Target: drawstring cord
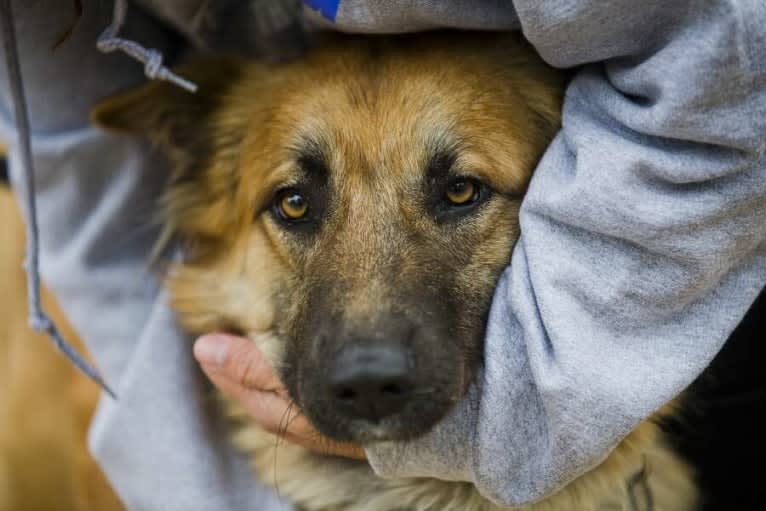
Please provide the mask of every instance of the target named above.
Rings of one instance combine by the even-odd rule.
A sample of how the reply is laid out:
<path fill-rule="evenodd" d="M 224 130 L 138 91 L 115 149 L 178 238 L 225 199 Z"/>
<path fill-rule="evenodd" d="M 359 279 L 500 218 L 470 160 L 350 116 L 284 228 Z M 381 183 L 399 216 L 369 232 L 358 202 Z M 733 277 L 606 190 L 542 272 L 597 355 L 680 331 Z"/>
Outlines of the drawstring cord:
<path fill-rule="evenodd" d="M 117 396 L 106 383 L 98 371 L 90 364 L 64 339 L 56 325 L 43 310 L 41 303 L 39 264 L 39 230 L 37 218 L 36 200 L 30 129 L 19 58 L 11 0 L 0 0 L 0 24 L 15 118 L 19 146 L 22 175 L 22 201 L 27 208 L 26 239 L 26 257 L 24 265 L 27 275 L 29 323 L 34 330 L 47 334 L 53 343 L 78 369 L 95 382 L 115 400 Z M 155 49 L 148 49 L 133 41 L 117 36 L 127 17 L 128 0 L 114 0 L 112 22 L 97 39 L 96 45 L 99 51 L 106 53 L 120 51 L 144 64 L 144 71 L 147 78 L 167 81 L 193 93 L 197 91 L 197 85 L 175 74 L 162 64 L 163 55 Z M 287 24 L 286 12 L 293 13 L 296 9 L 289 9 L 281 1 L 263 2 L 259 11 L 268 15 L 257 29 L 269 34 Z"/>
<path fill-rule="evenodd" d="M 41 305 L 39 266 L 39 234 L 37 218 L 34 173 L 31 147 L 29 122 L 17 47 L 11 0 L 0 0 L 0 23 L 9 82 L 13 103 L 20 155 L 23 183 L 22 198 L 27 210 L 26 245 L 25 269 L 27 273 L 27 281 L 29 316 L 30 326 L 35 330 L 47 334 L 58 349 L 81 371 L 95 382 L 112 397 L 116 398 L 115 394 L 103 379 L 98 371 L 92 366 L 64 339 L 56 326 L 45 313 Z"/>
<path fill-rule="evenodd" d="M 123 25 L 126 17 L 128 5 L 127 0 L 115 0 L 112 22 L 99 37 L 96 44 L 98 50 L 105 54 L 118 50 L 125 53 L 134 59 L 144 64 L 144 71 L 147 78 L 168 81 L 193 93 L 197 91 L 197 85 L 175 74 L 162 64 L 162 53 L 154 49 L 148 49 L 133 41 L 118 37 L 119 31 Z"/>

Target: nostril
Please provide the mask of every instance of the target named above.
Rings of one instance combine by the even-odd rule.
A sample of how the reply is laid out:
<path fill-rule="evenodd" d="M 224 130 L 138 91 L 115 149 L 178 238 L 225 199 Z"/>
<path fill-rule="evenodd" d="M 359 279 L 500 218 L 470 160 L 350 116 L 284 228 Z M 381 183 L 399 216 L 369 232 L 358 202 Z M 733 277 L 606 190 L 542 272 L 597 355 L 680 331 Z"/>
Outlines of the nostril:
<path fill-rule="evenodd" d="M 328 396 L 335 406 L 336 411 L 351 418 L 376 421 L 395 414 L 402 410 L 412 398 L 415 383 L 412 379 L 412 371 L 408 351 L 398 346 L 382 346 L 371 343 L 363 346 L 355 345 L 342 350 L 333 361 L 329 374 Z"/>
<path fill-rule="evenodd" d="M 380 389 L 380 394 L 384 396 L 396 397 L 401 395 L 405 392 L 402 386 L 397 384 L 392 383 L 384 385 Z"/>
<path fill-rule="evenodd" d="M 347 402 L 353 401 L 357 397 L 357 393 L 353 389 L 349 387 L 341 387 L 335 389 L 335 394 L 336 398 L 342 401 Z"/>
<path fill-rule="evenodd" d="M 331 386 L 331 397 L 336 406 L 336 410 L 351 418 L 364 419 L 375 421 L 393 415 L 401 410 L 412 397 L 412 386 L 408 379 L 402 378 L 393 381 L 389 378 L 381 379 L 375 375 L 363 374 L 352 380 Z"/>

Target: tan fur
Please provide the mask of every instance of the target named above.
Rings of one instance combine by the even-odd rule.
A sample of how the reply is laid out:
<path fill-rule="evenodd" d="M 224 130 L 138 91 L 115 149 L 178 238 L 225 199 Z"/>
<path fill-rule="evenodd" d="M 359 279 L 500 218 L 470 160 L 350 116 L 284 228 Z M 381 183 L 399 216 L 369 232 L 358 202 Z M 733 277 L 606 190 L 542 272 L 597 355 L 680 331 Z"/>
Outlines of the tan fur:
<path fill-rule="evenodd" d="M 517 210 L 534 166 L 557 127 L 563 78 L 542 64 L 514 35 L 416 35 L 404 42 L 356 39 L 331 42 L 305 59 L 274 69 L 255 63 L 206 61 L 181 71 L 202 84 L 199 100 L 157 83 L 106 102 L 93 113 L 98 124 L 120 131 L 146 133 L 169 153 L 173 167 L 172 183 L 166 197 L 167 239 L 176 235 L 188 243 L 188 259 L 171 270 L 168 283 L 183 325 L 193 333 L 224 329 L 244 333 L 261 346 L 279 370 L 285 361 L 285 344 L 276 330 L 300 321 L 301 308 L 310 298 L 308 282 L 319 273 L 337 276 L 350 299 L 338 305 L 350 322 L 366 318 L 397 300 L 392 284 L 401 274 L 417 276 L 447 252 L 461 263 L 456 277 L 467 309 L 487 299 L 518 235 Z M 231 403 L 228 408 L 236 426 L 235 443 L 250 455 L 258 476 L 307 511 L 493 511 L 500 509 L 479 495 L 471 485 L 426 479 L 386 480 L 375 477 L 367 463 L 315 455 L 299 447 L 283 443 L 258 429 Z M 638 426 L 601 464 L 544 501 L 522 508 L 528 511 L 629 510 L 628 481 L 640 473 L 651 490 L 655 511 L 687 511 L 695 507 L 696 492 L 691 471 L 664 442 L 659 427 L 651 419 Z M 276 186 L 296 180 L 293 149 L 304 136 L 319 137 L 329 148 L 333 191 L 339 199 L 326 221 L 337 235 L 308 244 L 286 233 L 266 212 Z M 408 198 L 408 191 L 420 186 L 429 148 L 446 141 L 461 146 L 457 166 L 491 184 L 498 194 L 462 231 L 438 230 Z M 428 247 L 411 245 L 389 221 L 393 215 L 434 242 Z M 396 274 L 382 271 L 394 265 Z"/>
<path fill-rule="evenodd" d="M 307 510 L 336 511 L 499 511 L 503 509 L 482 497 L 472 485 L 428 479 L 383 479 L 376 476 L 366 464 L 350 460 L 320 456 L 299 447 L 278 440 L 272 435 L 256 428 L 242 428 L 237 433 L 233 441 L 244 451 L 252 453 L 251 459 L 255 471 L 265 483 L 275 486 L 281 494 Z M 661 431 L 653 421 L 644 422 L 616 447 L 603 463 L 544 500 L 537 503 L 516 508 L 525 511 L 635 511 L 630 507 L 629 482 L 645 473 L 644 483 L 650 489 L 653 508 L 645 507 L 644 490 L 639 481 L 632 494 L 638 505 L 636 511 L 685 511 L 695 509 L 698 502 L 697 492 L 688 465 L 663 443 Z M 229 412 L 240 423 L 246 420 L 236 406 L 230 405 Z"/>
<path fill-rule="evenodd" d="M 23 227 L 16 203 L 7 188 L 0 187 L 0 281 L 2 285 L 2 304 L 0 308 L 0 511 L 116 511 L 123 508 L 86 448 L 87 429 L 99 395 L 97 386 L 76 371 L 52 346 L 46 336 L 31 331 L 27 325 L 26 284 L 22 268 L 24 245 Z M 43 304 L 66 337 L 82 350 L 82 345 L 49 292 L 43 291 Z"/>

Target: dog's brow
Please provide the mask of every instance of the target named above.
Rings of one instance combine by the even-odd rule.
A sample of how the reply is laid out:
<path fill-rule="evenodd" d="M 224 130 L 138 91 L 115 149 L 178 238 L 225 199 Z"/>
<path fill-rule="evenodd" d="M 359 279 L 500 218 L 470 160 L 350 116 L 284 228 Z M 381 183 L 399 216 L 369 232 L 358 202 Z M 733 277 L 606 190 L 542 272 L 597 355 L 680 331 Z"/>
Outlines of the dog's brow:
<path fill-rule="evenodd" d="M 328 171 L 326 153 L 322 144 L 314 140 L 303 140 L 296 149 L 296 160 L 302 172 L 312 176 L 325 176 Z"/>
<path fill-rule="evenodd" d="M 453 148 L 445 148 L 444 147 L 436 150 L 431 157 L 426 168 L 426 174 L 429 179 L 443 179 L 447 177 L 457 161 L 457 151 Z"/>

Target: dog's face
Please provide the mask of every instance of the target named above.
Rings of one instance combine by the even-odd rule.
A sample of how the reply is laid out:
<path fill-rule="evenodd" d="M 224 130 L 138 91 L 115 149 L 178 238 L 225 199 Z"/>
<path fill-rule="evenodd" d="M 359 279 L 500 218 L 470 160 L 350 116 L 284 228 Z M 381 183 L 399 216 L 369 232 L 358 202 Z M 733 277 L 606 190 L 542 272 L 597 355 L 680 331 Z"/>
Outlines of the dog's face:
<path fill-rule="evenodd" d="M 96 122 L 111 128 L 147 133 L 169 152 L 174 170 L 165 200 L 168 231 L 188 242 L 188 260 L 170 272 L 174 303 L 187 327 L 196 332 L 226 329 L 246 334 L 260 344 L 274 363 L 294 399 L 321 432 L 337 440 L 371 441 L 409 438 L 426 432 L 461 398 L 480 363 L 486 315 L 497 278 L 508 263 L 518 232 L 518 209 L 531 172 L 557 126 L 561 81 L 512 35 L 434 34 L 393 39 L 337 38 L 297 62 L 275 68 L 231 62 L 201 62 L 184 70 L 202 86 L 196 97 L 157 83 L 105 102 L 95 111 Z"/>

